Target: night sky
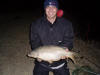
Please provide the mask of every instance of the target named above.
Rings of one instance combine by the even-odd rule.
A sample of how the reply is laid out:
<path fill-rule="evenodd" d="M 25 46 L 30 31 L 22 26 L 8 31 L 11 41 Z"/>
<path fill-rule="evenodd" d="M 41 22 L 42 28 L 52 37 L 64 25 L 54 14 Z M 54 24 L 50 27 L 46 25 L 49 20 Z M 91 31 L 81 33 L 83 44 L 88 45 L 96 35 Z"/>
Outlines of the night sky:
<path fill-rule="evenodd" d="M 88 38 L 91 39 L 95 40 L 99 40 L 100 36 L 99 35 L 100 31 L 99 30 L 99 11 L 98 13 L 99 7 L 99 2 L 96 2 L 96 0 L 95 1 L 83 0 L 78 1 L 66 0 L 59 0 L 59 9 L 63 9 L 64 11 L 68 11 L 67 12 L 70 16 L 72 20 L 72 22 L 75 28 L 76 34 L 77 35 L 82 37 L 86 39 L 88 33 Z M 1 11 L 0 13 L 16 12 L 17 11 L 24 11 L 31 10 L 29 11 L 43 10 L 43 1 L 45 0 L 9 0 L 3 1 L 5 0 L 1 1 L 0 2 L 0 7 Z"/>

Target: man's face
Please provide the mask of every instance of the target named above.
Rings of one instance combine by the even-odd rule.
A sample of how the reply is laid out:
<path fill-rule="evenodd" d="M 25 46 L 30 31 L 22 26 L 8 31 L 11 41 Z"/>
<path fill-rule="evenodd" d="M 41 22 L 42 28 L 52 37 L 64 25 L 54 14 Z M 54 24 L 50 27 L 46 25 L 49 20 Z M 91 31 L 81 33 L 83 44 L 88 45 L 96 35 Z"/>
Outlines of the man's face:
<path fill-rule="evenodd" d="M 55 6 L 50 5 L 46 7 L 45 11 L 48 18 L 51 18 L 56 17 L 57 9 Z"/>

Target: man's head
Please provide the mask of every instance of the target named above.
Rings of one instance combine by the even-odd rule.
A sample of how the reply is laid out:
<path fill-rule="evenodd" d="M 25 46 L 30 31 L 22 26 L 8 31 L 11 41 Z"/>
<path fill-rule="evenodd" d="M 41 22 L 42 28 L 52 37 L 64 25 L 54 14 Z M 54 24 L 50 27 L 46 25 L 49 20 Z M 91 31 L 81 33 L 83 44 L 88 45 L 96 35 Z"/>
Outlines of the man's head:
<path fill-rule="evenodd" d="M 44 2 L 44 6 L 45 12 L 48 18 L 52 18 L 57 16 L 56 15 L 58 10 L 58 1 L 56 0 L 45 0 Z"/>

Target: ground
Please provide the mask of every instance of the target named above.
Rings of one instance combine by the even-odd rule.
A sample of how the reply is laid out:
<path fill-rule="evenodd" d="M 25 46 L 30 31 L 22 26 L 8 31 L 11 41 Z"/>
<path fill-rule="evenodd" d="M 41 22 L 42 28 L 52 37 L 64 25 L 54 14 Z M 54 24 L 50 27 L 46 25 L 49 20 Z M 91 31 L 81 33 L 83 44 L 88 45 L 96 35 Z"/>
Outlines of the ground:
<path fill-rule="evenodd" d="M 18 13 L 18 12 L 16 13 L 6 13 L 8 14 L 2 13 L 0 16 L 0 22 L 1 20 L 0 25 L 0 75 L 32 75 L 32 73 L 34 66 L 34 59 L 29 58 L 26 56 L 31 50 L 29 42 L 29 29 L 30 25 L 32 22 L 33 21 L 38 17 L 40 16 L 32 13 L 34 12 L 22 12 Z M 83 58 L 79 60 L 78 64 L 79 66 L 86 65 L 91 66 L 94 70 L 94 71 L 98 73 L 99 71 L 100 73 L 100 66 L 99 68 L 100 64 L 99 64 L 100 62 L 100 58 L 99 60 L 100 54 L 100 50 L 98 48 L 94 50 L 93 45 L 91 48 L 89 44 L 89 46 L 84 43 L 83 41 L 79 41 L 79 39 L 75 39 L 75 48 L 76 52 L 78 52 Z M 70 71 L 71 72 L 75 69 L 75 65 L 71 63 L 67 64 L 69 65 Z M 51 72 L 50 75 L 52 75 Z"/>

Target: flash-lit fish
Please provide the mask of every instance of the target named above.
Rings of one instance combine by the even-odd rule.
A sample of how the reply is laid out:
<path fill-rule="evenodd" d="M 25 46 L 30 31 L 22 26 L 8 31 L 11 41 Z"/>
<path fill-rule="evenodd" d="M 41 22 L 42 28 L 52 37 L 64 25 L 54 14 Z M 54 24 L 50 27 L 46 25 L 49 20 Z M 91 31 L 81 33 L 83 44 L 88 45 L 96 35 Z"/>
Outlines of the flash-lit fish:
<path fill-rule="evenodd" d="M 28 56 L 31 57 L 43 60 L 48 62 L 51 63 L 54 61 L 58 61 L 58 60 L 62 59 L 62 57 L 68 58 L 72 59 L 75 64 L 75 60 L 74 57 L 76 53 L 75 52 L 67 51 L 63 48 L 58 46 L 43 46 L 41 47 L 40 47 L 34 50 L 30 53 L 29 52 Z"/>

